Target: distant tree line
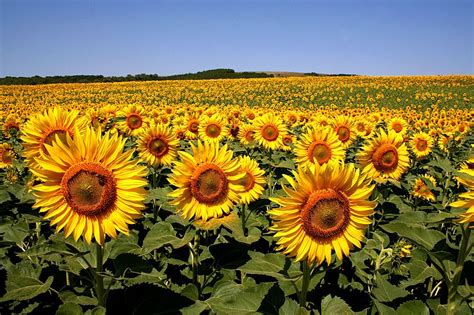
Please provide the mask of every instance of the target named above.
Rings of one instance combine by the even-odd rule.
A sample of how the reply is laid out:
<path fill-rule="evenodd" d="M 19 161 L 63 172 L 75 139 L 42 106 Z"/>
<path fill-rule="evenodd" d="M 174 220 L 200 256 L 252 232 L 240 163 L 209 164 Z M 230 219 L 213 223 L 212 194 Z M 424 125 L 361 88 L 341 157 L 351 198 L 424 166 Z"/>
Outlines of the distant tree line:
<path fill-rule="evenodd" d="M 311 72 L 309 73 L 304 73 L 305 76 L 358 76 L 355 74 L 343 74 L 345 73 L 337 74 L 327 74 Z"/>
<path fill-rule="evenodd" d="M 3 78 L 0 78 L 0 85 L 31 85 L 44 84 L 67 83 L 86 83 L 109 82 L 143 81 L 166 80 L 187 80 L 216 79 L 249 78 L 258 78 L 273 77 L 272 74 L 257 72 L 236 72 L 232 69 L 213 69 L 194 73 L 190 73 L 167 76 L 160 76 L 157 74 L 142 74 L 122 76 L 85 75 L 48 76 L 16 77 L 7 76 Z"/>

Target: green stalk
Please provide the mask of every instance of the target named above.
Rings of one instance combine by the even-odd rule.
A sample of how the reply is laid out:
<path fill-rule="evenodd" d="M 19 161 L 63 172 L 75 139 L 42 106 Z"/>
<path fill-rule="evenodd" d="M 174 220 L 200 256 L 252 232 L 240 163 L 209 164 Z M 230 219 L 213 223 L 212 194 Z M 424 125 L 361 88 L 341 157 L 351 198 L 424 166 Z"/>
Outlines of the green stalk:
<path fill-rule="evenodd" d="M 96 244 L 96 269 L 94 274 L 95 276 L 95 284 L 96 294 L 98 302 L 98 306 L 102 306 L 105 307 L 106 305 L 106 301 L 105 294 L 103 277 L 101 274 L 103 271 L 103 249 L 101 245 L 97 243 Z"/>
<path fill-rule="evenodd" d="M 247 222 L 246 217 L 246 211 L 247 205 L 243 204 L 245 205 L 242 205 L 241 218 L 243 233 L 245 237 L 246 235 L 246 220 Z"/>
<path fill-rule="evenodd" d="M 304 307 L 306 306 L 306 302 L 309 284 L 310 281 L 312 268 L 309 267 L 307 262 L 305 259 L 302 264 L 303 266 L 303 278 L 302 287 L 299 296 L 299 302 L 300 307 Z"/>
<path fill-rule="evenodd" d="M 199 297 L 201 293 L 201 286 L 199 282 L 198 274 L 199 270 L 199 252 L 200 240 L 199 233 L 197 233 L 194 239 L 193 243 L 190 247 L 191 262 L 192 272 L 192 279 L 193 283 L 196 287 L 198 289 Z"/>
<path fill-rule="evenodd" d="M 457 294 L 457 290 L 460 281 L 464 263 L 472 247 L 473 246 L 469 246 L 471 230 L 468 225 L 461 225 L 462 237 L 457 259 L 456 266 L 453 277 L 448 288 L 448 300 L 447 315 L 455 314 L 458 306 L 456 300 Z"/>

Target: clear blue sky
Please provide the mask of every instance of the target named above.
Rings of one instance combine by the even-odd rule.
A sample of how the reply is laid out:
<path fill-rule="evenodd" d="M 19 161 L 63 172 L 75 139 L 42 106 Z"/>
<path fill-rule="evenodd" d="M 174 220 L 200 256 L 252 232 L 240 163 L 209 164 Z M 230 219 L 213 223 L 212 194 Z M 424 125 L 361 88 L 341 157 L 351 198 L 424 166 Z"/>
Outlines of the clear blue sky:
<path fill-rule="evenodd" d="M 224 67 L 239 70 L 262 70 L 337 73 L 353 73 L 373 75 L 452 74 L 473 74 L 474 33 L 473 24 L 474 9 L 473 1 L 450 0 L 440 1 L 405 0 L 343 1 L 272 1 L 268 0 L 240 1 L 225 0 L 217 1 L 179 1 L 44 0 L 0 0 L 0 77 L 8 75 L 15 76 L 85 74 L 121 75 L 142 73 L 175 74 Z"/>

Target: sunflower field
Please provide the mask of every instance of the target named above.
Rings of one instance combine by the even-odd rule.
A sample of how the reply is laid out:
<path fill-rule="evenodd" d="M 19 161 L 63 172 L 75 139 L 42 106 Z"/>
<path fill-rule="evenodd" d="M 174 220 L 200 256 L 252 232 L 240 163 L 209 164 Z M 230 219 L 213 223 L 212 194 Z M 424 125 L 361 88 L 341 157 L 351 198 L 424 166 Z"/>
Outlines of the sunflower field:
<path fill-rule="evenodd" d="M 400 77 L 355 77 L 320 77 L 37 85 L 0 87 L 1 132 L 0 157 L 0 313 L 67 314 L 273 314 L 471 314 L 474 306 L 474 265 L 472 228 L 474 220 L 474 76 Z"/>

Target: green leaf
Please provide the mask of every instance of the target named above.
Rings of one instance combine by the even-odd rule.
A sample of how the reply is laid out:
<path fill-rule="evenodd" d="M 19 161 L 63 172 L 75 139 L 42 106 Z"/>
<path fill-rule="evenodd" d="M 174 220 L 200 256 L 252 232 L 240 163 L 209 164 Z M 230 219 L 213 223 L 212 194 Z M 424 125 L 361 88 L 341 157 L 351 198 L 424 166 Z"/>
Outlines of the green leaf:
<path fill-rule="evenodd" d="M 310 314 L 308 310 L 306 308 L 302 307 L 299 306 L 298 302 L 290 298 L 286 298 L 284 303 L 279 310 L 279 315 L 285 315 L 289 314 L 296 315 L 303 315 Z"/>
<path fill-rule="evenodd" d="M 97 299 L 95 298 L 90 297 L 86 296 L 79 296 L 74 293 L 74 292 L 65 290 L 67 291 L 62 291 L 58 294 L 62 302 L 66 304 L 66 303 L 70 303 L 82 305 L 96 305 L 97 303 Z"/>
<path fill-rule="evenodd" d="M 250 260 L 242 266 L 237 269 L 248 274 L 252 274 L 269 276 L 275 278 L 279 280 L 289 280 L 288 276 L 287 276 L 285 271 L 285 267 L 287 263 L 287 259 L 285 255 L 281 254 L 265 254 L 258 252 L 249 252 Z M 302 274 L 295 266 L 291 271 L 291 277 L 295 277 Z"/>
<path fill-rule="evenodd" d="M 349 305 L 341 298 L 336 296 L 332 297 L 328 295 L 321 302 L 321 315 L 346 314 L 354 314 Z"/>
<path fill-rule="evenodd" d="M 389 282 L 378 272 L 375 282 L 376 286 L 377 287 L 373 289 L 372 293 L 378 301 L 383 302 L 392 302 L 393 300 L 407 296 L 410 293 L 404 289 L 398 287 L 393 285 Z"/>
<path fill-rule="evenodd" d="M 168 222 L 161 221 L 155 224 L 152 228 L 147 234 L 143 242 L 143 253 L 147 254 L 156 249 L 158 249 L 166 245 L 171 245 L 175 249 L 179 248 L 187 244 L 194 238 L 195 234 L 195 229 L 188 229 L 185 234 L 182 238 L 177 237 L 174 229 L 172 225 Z"/>
<path fill-rule="evenodd" d="M 388 202 L 389 202 L 393 204 L 398 208 L 400 213 L 409 212 L 413 211 L 412 207 L 404 202 L 402 198 L 400 196 L 393 194 L 389 196 L 389 198 L 385 201 Z"/>
<path fill-rule="evenodd" d="M 53 281 L 53 277 L 51 275 L 44 283 L 36 278 L 32 278 L 27 276 L 16 276 L 14 280 L 9 279 L 7 286 L 7 291 L 5 295 L 1 299 L 0 297 L 0 302 L 12 300 L 22 301 L 31 299 L 39 295 L 48 291 Z"/>
<path fill-rule="evenodd" d="M 131 286 L 145 283 L 159 286 L 163 285 L 163 281 L 166 280 L 166 276 L 164 273 L 153 268 L 150 272 L 139 272 L 137 276 L 133 278 L 129 278 L 124 281 L 125 285 Z"/>
<path fill-rule="evenodd" d="M 395 315 L 397 314 L 396 311 L 392 308 L 374 299 L 374 303 L 380 315 Z"/>
<path fill-rule="evenodd" d="M 217 313 L 226 314 L 248 314 L 256 312 L 259 308 L 263 299 L 269 290 L 273 285 L 273 283 L 261 283 L 255 286 L 245 288 L 244 286 L 235 283 L 231 281 L 226 281 L 219 284 L 211 296 L 211 297 L 205 301 L 210 305 L 211 310 Z"/>
<path fill-rule="evenodd" d="M 93 310 L 89 310 L 84 314 L 89 315 L 106 315 L 106 310 L 105 308 L 101 306 L 98 306 L 92 309 Z"/>
<path fill-rule="evenodd" d="M 63 304 L 60 306 L 59 307 L 56 313 L 56 315 L 82 315 L 83 313 L 82 309 L 80 305 L 68 302 L 68 303 Z"/>
<path fill-rule="evenodd" d="M 1 190 L 0 188 L 0 204 L 11 200 L 11 198 L 9 194 L 6 190 L 5 191 L 3 186 Z"/>
<path fill-rule="evenodd" d="M 418 225 L 399 222 L 393 222 L 381 226 L 381 228 L 390 233 L 397 233 L 399 236 L 407 238 L 429 250 L 430 250 L 441 240 L 445 238 L 445 235 L 439 231 L 428 229 L 425 227 Z"/>
<path fill-rule="evenodd" d="M 397 313 L 400 314 L 410 314 L 425 315 L 429 315 L 430 313 L 428 306 L 426 305 L 422 302 L 418 300 L 413 300 L 404 303 L 397 308 Z"/>
<path fill-rule="evenodd" d="M 410 272 L 411 278 L 400 282 L 402 288 L 404 288 L 422 283 L 428 278 L 432 277 L 439 280 L 441 276 L 437 270 L 432 267 L 427 265 L 425 261 L 418 260 L 414 260 L 414 261 L 406 265 Z"/>

